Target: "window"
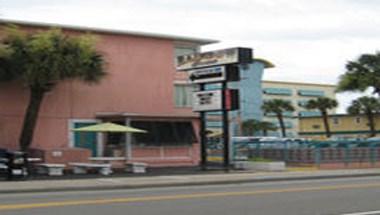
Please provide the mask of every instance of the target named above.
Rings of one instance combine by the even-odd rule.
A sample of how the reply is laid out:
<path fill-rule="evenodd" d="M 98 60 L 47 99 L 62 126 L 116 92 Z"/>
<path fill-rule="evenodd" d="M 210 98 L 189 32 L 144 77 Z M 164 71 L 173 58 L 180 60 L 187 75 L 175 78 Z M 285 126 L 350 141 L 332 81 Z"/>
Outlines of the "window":
<path fill-rule="evenodd" d="M 181 47 L 177 46 L 179 47 L 175 47 L 174 51 L 175 57 L 174 62 L 175 60 L 175 65 L 177 65 L 178 60 L 178 56 L 179 57 L 183 55 L 188 55 L 193 54 L 198 52 L 198 47 Z"/>
<path fill-rule="evenodd" d="M 264 94 L 279 95 L 292 95 L 292 91 L 291 89 L 283 88 L 264 88 L 263 91 Z"/>
<path fill-rule="evenodd" d="M 333 118 L 332 119 L 333 125 L 338 125 L 339 123 L 339 118 L 335 117 Z"/>
<path fill-rule="evenodd" d="M 286 111 L 282 113 L 282 116 L 285 118 L 292 118 L 294 116 L 293 113 L 294 112 Z M 264 113 L 264 116 L 271 117 L 276 117 L 277 115 L 278 114 L 271 112 L 267 112 L 269 113 Z"/>
<path fill-rule="evenodd" d="M 286 137 L 295 137 L 296 135 L 292 132 L 286 132 Z"/>
<path fill-rule="evenodd" d="M 320 129 L 321 127 L 321 126 L 316 124 L 311 126 L 313 127 L 311 128 L 316 129 Z"/>
<path fill-rule="evenodd" d="M 141 146 L 156 146 L 179 145 L 187 145 L 191 144 L 196 141 L 195 135 L 191 121 L 132 121 L 130 126 L 142 129 L 148 131 L 148 133 L 138 134 L 133 134 L 133 144 Z"/>
<path fill-rule="evenodd" d="M 308 117 L 317 116 L 321 116 L 321 113 L 317 111 L 300 111 L 299 114 L 300 117 Z"/>
<path fill-rule="evenodd" d="M 106 156 L 113 156 L 117 157 L 121 156 L 125 156 L 125 151 L 126 135 L 125 133 L 115 132 L 108 132 L 104 135 L 106 135 L 106 142 L 105 142 L 103 155 Z M 125 125 L 125 122 L 123 121 L 113 121 L 111 122 L 117 124 L 121 125 Z"/>
<path fill-rule="evenodd" d="M 360 124 L 361 122 L 361 117 L 355 117 L 355 123 Z"/>
<path fill-rule="evenodd" d="M 303 96 L 308 96 L 319 97 L 324 96 L 324 91 L 318 90 L 298 90 L 298 95 Z"/>
<path fill-rule="evenodd" d="M 310 100 L 299 100 L 298 102 L 298 106 L 301 107 L 306 107 L 306 106 L 309 101 Z"/>
<path fill-rule="evenodd" d="M 293 117 L 293 112 L 289 111 L 285 111 L 284 113 L 283 111 L 283 117 Z"/>
<path fill-rule="evenodd" d="M 289 129 L 293 128 L 293 122 L 289 121 L 284 121 L 284 124 L 285 128 Z M 277 121 L 272 121 L 271 123 L 277 127 L 277 128 L 281 128 L 280 123 Z"/>
<path fill-rule="evenodd" d="M 288 128 L 293 128 L 293 122 L 289 121 L 285 121 L 285 127 Z"/>
<path fill-rule="evenodd" d="M 175 87 L 174 98 L 174 103 L 176 107 L 192 107 L 192 94 L 195 89 L 196 88 L 192 85 L 181 84 L 177 84 L 173 87 Z"/>

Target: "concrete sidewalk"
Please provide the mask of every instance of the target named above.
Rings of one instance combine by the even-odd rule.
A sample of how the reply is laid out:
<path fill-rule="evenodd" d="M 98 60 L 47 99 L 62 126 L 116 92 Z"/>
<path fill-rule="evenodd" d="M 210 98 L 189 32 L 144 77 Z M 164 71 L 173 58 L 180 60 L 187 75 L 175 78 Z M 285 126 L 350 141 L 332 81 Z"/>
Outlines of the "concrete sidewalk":
<path fill-rule="evenodd" d="M 304 180 L 330 178 L 355 177 L 380 176 L 380 169 L 357 169 L 353 170 L 324 170 L 302 171 L 270 172 L 242 172 L 216 173 L 192 175 L 149 176 L 119 177 L 112 177 L 112 176 L 100 178 L 82 179 L 39 180 L 19 181 L 0 181 L 0 194 L 11 193 L 38 192 L 67 191 L 110 189 L 127 189 L 142 188 L 157 187 L 180 186 L 215 184 L 226 184 L 239 183 L 256 182 L 273 181 L 296 180 Z"/>

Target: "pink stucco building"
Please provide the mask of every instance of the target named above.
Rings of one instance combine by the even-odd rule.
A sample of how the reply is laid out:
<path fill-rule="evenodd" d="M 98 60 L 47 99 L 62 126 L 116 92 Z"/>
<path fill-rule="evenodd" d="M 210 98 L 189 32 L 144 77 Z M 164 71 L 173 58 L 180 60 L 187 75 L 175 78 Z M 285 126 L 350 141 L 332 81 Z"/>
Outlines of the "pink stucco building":
<path fill-rule="evenodd" d="M 122 31 L 65 26 L 57 26 L 69 33 L 79 33 L 90 32 L 97 37 L 97 48 L 104 56 L 107 63 L 106 68 L 108 74 L 98 85 L 88 85 L 76 80 L 59 83 L 56 88 L 47 94 L 43 101 L 34 135 L 32 146 L 34 153 L 38 153 L 48 162 L 87 161 L 88 156 L 125 156 L 130 160 L 147 162 L 152 166 L 196 165 L 199 161 L 198 115 L 193 113 L 189 104 L 186 91 L 191 90 L 191 86 L 187 84 L 185 75 L 175 70 L 175 56 L 198 51 L 200 46 L 216 42 L 212 40 Z M 17 149 L 19 136 L 28 96 L 28 90 L 19 83 L 0 83 L 0 148 Z M 108 135 L 89 133 L 81 133 L 70 131 L 74 128 L 104 121 L 110 121 L 128 125 L 147 130 L 149 134 L 118 134 Z M 18 22 L 6 20 L 0 20 L 1 27 L 11 22 L 29 30 L 44 30 L 52 25 L 37 23 Z"/>

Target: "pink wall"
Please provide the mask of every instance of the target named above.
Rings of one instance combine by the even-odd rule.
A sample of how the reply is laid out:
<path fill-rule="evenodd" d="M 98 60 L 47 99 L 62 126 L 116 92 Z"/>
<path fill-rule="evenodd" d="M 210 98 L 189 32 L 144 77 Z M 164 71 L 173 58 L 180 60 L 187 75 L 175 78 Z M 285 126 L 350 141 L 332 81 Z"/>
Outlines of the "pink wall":
<path fill-rule="evenodd" d="M 175 77 L 173 41 L 161 39 L 111 34 L 98 34 L 98 49 L 106 57 L 108 76 L 97 85 L 86 85 L 79 81 L 67 81 L 60 83 L 50 92 L 46 95 L 42 105 L 34 136 L 32 147 L 50 149 L 68 147 L 68 120 L 73 118 L 86 119 L 95 119 L 95 112 L 125 112 L 152 115 L 181 114 L 192 115 L 191 109 L 175 109 L 173 102 L 173 81 Z M 4 102 L 0 106 L 0 147 L 17 148 L 20 130 L 28 96 L 28 90 L 22 87 L 20 83 L 14 83 L 10 84 L 0 83 L 0 100 Z"/>

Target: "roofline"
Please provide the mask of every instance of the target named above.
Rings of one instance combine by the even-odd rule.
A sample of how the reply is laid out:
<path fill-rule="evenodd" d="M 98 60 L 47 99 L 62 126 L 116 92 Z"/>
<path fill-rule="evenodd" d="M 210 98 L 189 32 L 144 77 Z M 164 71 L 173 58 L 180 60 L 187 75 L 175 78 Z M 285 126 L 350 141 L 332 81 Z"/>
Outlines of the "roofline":
<path fill-rule="evenodd" d="M 254 58 L 253 60 L 257 62 L 260 62 L 264 64 L 264 68 L 268 69 L 269 68 L 274 68 L 275 66 L 273 63 L 265 59 L 261 58 Z"/>
<path fill-rule="evenodd" d="M 301 82 L 296 82 L 288 81 L 290 82 L 284 81 L 278 81 L 266 80 L 262 80 L 262 83 L 272 83 L 276 84 L 276 83 L 280 84 L 284 84 L 301 85 L 306 85 L 319 86 L 330 87 L 334 87 L 334 88 L 338 85 L 330 84 L 315 83 Z"/>
<path fill-rule="evenodd" d="M 20 20 L 4 19 L 0 19 L 0 24 L 9 24 L 22 25 L 36 27 L 55 27 L 80 31 L 87 31 L 103 33 L 109 34 L 113 34 L 128 35 L 146 37 L 153 38 L 168 39 L 173 40 L 179 42 L 185 42 L 196 43 L 200 45 L 206 45 L 215 43 L 220 42 L 217 40 L 191 37 L 171 35 L 155 33 L 142 32 L 136 31 L 118 30 L 114 29 L 100 28 L 84 26 L 67 25 L 55 23 L 41 22 L 37 22 Z"/>

